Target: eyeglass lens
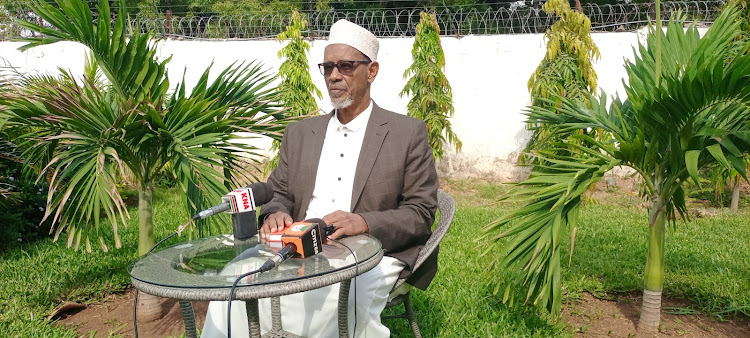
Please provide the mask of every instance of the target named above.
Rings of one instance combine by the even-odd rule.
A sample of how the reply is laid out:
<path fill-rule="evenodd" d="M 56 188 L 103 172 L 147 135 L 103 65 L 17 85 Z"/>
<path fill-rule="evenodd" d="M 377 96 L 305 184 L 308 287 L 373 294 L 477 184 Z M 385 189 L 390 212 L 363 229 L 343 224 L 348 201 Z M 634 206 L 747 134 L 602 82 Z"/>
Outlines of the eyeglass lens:
<path fill-rule="evenodd" d="M 355 67 L 355 63 L 362 62 L 364 61 L 349 61 L 343 60 L 336 63 L 330 62 L 322 63 L 318 65 L 322 74 L 327 76 L 331 74 L 334 68 L 338 68 L 339 72 L 344 75 L 351 75 L 353 72 Z"/>

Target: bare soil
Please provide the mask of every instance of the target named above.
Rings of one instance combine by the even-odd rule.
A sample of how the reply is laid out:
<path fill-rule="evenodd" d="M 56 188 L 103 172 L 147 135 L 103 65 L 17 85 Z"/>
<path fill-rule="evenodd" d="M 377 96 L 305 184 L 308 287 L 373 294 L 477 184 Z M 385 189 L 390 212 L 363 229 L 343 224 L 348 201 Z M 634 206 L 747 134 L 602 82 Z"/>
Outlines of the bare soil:
<path fill-rule="evenodd" d="M 598 299 L 589 294 L 584 294 L 581 299 L 565 306 L 562 313 L 563 320 L 567 322 L 570 329 L 579 337 L 750 337 L 750 318 L 745 317 L 725 319 L 721 321 L 717 318 L 702 314 L 672 314 L 662 311 L 662 324 L 658 333 L 651 335 L 637 334 L 636 328 L 640 310 L 641 298 L 640 294 L 624 294 L 615 296 L 612 300 Z M 74 328 L 82 335 L 88 336 L 94 331 L 96 337 L 108 337 L 114 335 L 125 337 L 134 337 L 132 310 L 134 293 L 131 289 L 120 295 L 112 295 L 103 302 L 86 306 L 82 311 L 72 314 L 63 315 L 56 324 Z M 141 337 L 165 337 L 180 336 L 184 331 L 184 325 L 178 303 L 174 301 L 164 301 L 164 306 L 169 309 L 168 313 L 161 319 L 150 322 L 138 321 L 138 332 Z M 193 302 L 199 329 L 203 324 L 208 302 Z M 686 308 L 690 306 L 690 301 L 665 299 L 662 307 Z"/>
<path fill-rule="evenodd" d="M 578 337 L 750 337 L 750 318 L 724 318 L 723 322 L 717 318 L 702 314 L 671 314 L 663 308 L 686 308 L 690 305 L 690 301 L 670 299 L 663 299 L 662 306 L 661 324 L 658 333 L 650 335 L 638 334 L 636 330 L 640 313 L 641 299 L 641 294 L 623 294 L 615 296 L 613 300 L 598 299 L 589 294 L 585 293 L 580 301 L 566 305 L 562 312 L 563 318 Z"/>
<path fill-rule="evenodd" d="M 134 291 L 132 287 L 123 294 L 111 295 L 102 302 L 89 305 L 79 312 L 75 313 L 60 314 L 59 319 L 55 325 L 59 325 L 74 328 L 78 331 L 79 335 L 88 336 L 95 331 L 95 337 L 108 337 L 112 336 L 135 337 L 133 322 L 133 311 Z M 174 300 L 162 299 L 162 308 L 166 314 L 163 318 L 149 322 L 138 319 L 138 333 L 140 337 L 169 337 L 182 335 L 185 329 L 179 304 Z M 200 329 L 203 325 L 208 304 L 206 301 L 194 301 L 193 305 L 197 324 Z"/>

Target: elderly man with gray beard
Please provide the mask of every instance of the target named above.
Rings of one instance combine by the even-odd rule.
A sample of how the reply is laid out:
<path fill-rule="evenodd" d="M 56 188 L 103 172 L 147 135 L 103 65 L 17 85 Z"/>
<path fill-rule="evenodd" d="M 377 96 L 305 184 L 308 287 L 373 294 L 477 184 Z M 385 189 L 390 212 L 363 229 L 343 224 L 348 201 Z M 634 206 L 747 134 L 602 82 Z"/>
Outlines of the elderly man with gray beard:
<path fill-rule="evenodd" d="M 267 238 L 269 233 L 281 230 L 295 221 L 313 218 L 321 218 L 336 229 L 331 238 L 368 233 L 381 241 L 386 255 L 377 267 L 354 279 L 350 304 L 350 333 L 355 326 L 353 312 L 356 305 L 356 337 L 387 337 L 391 332 L 379 321 L 390 292 L 399 276 L 408 277 L 407 282 L 421 289 L 428 287 L 437 269 L 437 251 L 416 271 L 411 271 L 419 251 L 429 237 L 437 208 L 438 180 L 425 125 L 422 121 L 380 108 L 370 97 L 370 88 L 378 73 L 380 65 L 377 61 L 379 43 L 371 32 L 347 20 L 340 20 L 332 26 L 320 69 L 325 81 L 334 111 L 328 114 L 309 118 L 288 126 L 281 143 L 279 164 L 268 179 L 275 192 L 273 200 L 262 206 L 260 237 Z M 284 330 L 306 337 L 332 337 L 337 335 L 338 284 L 302 293 L 281 297 Z M 226 302 L 218 302 L 216 311 L 210 310 L 202 335 L 211 337 L 226 335 Z M 267 332 L 271 328 L 268 300 L 261 300 L 261 332 Z M 238 337 L 247 337 L 247 320 L 236 320 L 233 312 L 232 333 Z M 244 313 L 244 306 L 233 306 L 232 310 Z"/>

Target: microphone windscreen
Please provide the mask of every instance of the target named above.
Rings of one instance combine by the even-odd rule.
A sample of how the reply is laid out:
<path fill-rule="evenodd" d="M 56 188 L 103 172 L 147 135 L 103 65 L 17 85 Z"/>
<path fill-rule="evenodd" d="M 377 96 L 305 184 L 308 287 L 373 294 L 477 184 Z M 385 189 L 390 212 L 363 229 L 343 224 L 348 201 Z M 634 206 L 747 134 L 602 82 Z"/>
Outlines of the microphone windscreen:
<path fill-rule="evenodd" d="M 327 225 L 322 219 L 318 218 L 312 218 L 304 220 L 304 222 L 313 223 L 318 223 L 321 230 L 327 227 Z"/>
<path fill-rule="evenodd" d="M 263 182 L 255 182 L 257 183 L 252 183 L 249 187 L 252 191 L 255 201 L 255 205 L 258 206 L 265 204 L 271 201 L 274 195 L 274 191 L 270 184 Z"/>

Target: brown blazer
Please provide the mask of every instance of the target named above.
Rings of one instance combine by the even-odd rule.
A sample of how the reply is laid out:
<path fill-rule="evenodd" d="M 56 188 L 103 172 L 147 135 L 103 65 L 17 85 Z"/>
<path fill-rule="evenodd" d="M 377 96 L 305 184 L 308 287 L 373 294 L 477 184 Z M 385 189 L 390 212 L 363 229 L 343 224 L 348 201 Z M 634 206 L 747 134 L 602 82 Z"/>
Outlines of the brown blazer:
<path fill-rule="evenodd" d="M 370 234 L 381 241 L 386 255 L 396 258 L 408 264 L 401 277 L 409 276 L 408 283 L 425 290 L 437 270 L 437 250 L 415 273 L 411 271 L 419 251 L 429 237 L 436 213 L 438 181 L 431 148 L 428 143 L 427 128 L 423 121 L 382 109 L 373 102 L 373 110 L 367 126 L 355 173 L 352 197 L 352 212 L 362 215 L 368 225 Z M 287 127 L 281 143 L 279 164 L 269 177 L 268 183 L 272 185 L 275 193 L 272 201 L 262 206 L 260 219 L 264 220 L 266 215 L 279 210 L 286 212 L 296 221 L 302 220 L 312 197 L 320 157 L 328 123 L 335 114 L 330 114 L 312 117 L 292 124 Z"/>

